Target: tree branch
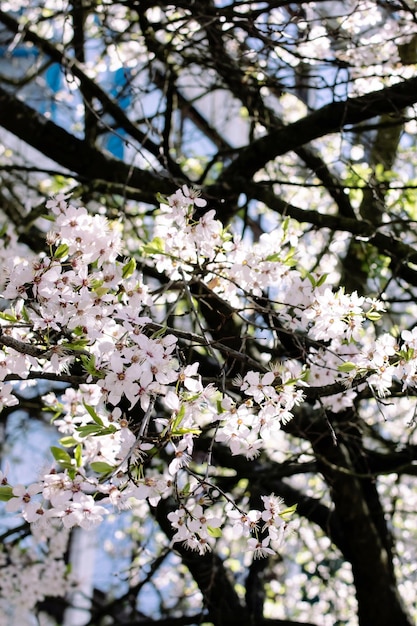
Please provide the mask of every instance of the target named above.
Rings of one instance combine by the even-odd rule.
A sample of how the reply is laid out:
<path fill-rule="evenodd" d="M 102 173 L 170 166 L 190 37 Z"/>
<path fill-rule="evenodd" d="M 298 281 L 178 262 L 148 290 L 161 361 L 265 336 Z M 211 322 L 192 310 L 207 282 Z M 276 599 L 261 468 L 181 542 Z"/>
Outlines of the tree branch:
<path fill-rule="evenodd" d="M 197 584 L 203 596 L 209 615 L 209 620 L 216 626 L 250 626 L 246 609 L 241 603 L 234 587 L 234 583 L 229 578 L 222 560 L 216 553 L 207 553 L 203 555 L 188 550 L 182 544 L 178 543 L 174 545 L 184 564 L 189 570 Z M 156 518 L 161 528 L 170 539 L 173 535 L 173 531 L 167 517 L 170 507 L 168 500 L 161 500 L 155 510 Z"/>
<path fill-rule="evenodd" d="M 389 257 L 392 261 L 393 273 L 417 286 L 417 273 L 413 268 L 409 267 L 409 263 L 417 264 L 417 252 L 414 247 L 376 229 L 375 225 L 367 221 L 336 215 L 323 214 L 315 210 L 302 209 L 284 201 L 274 194 L 269 183 L 252 183 L 239 177 L 239 188 L 250 197 L 261 201 L 269 207 L 282 215 L 287 215 L 302 223 L 309 223 L 319 228 L 327 228 L 333 231 L 344 231 L 362 239 L 367 243 L 376 247 L 379 252 Z"/>
<path fill-rule="evenodd" d="M 176 190 L 177 185 L 162 175 L 142 170 L 106 155 L 99 150 L 90 146 L 40 114 L 23 102 L 0 87 L 0 125 L 57 163 L 69 170 L 78 174 L 81 180 L 104 180 L 108 183 L 115 183 L 122 186 L 131 187 L 142 191 L 144 201 L 154 202 L 156 193 L 170 194 Z"/>
<path fill-rule="evenodd" d="M 417 76 L 388 87 L 362 96 L 331 103 L 287 126 L 273 130 L 266 135 L 256 140 L 246 147 L 242 148 L 230 166 L 226 168 L 219 178 L 219 182 L 230 185 L 232 180 L 236 177 L 249 179 L 270 161 L 279 156 L 306 144 L 313 140 L 335 132 L 340 132 L 345 128 L 380 115 L 390 113 L 397 113 L 406 107 L 411 106 L 417 102 Z"/>
<path fill-rule="evenodd" d="M 119 125 L 145 148 L 155 156 L 159 157 L 159 147 L 154 143 L 132 122 L 128 118 L 116 102 L 102 89 L 98 83 L 86 75 L 81 65 L 76 59 L 66 56 L 65 53 L 49 41 L 42 38 L 27 27 L 22 28 L 19 22 L 5 12 L 0 10 L 0 22 L 4 24 L 8 29 L 15 33 L 21 33 L 23 41 L 32 43 L 53 60 L 62 66 L 64 70 L 68 71 L 80 81 L 80 87 L 82 91 L 88 93 L 88 98 L 95 97 L 101 104 L 105 112 L 109 113 Z"/>

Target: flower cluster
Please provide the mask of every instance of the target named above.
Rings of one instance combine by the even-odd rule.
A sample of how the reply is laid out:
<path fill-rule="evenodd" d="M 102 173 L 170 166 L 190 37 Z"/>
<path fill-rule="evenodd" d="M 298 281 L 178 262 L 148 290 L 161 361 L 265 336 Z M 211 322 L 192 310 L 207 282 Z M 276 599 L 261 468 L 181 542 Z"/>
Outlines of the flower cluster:
<path fill-rule="evenodd" d="M 18 378 L 21 389 L 33 379 L 47 377 L 72 383 L 58 396 L 51 392 L 44 399 L 60 435 L 60 445 L 50 448 L 56 464 L 30 485 L 4 483 L 1 489 L 9 513 L 19 512 L 27 522 L 45 528 L 55 519 L 68 529 L 77 526 L 87 529 L 99 524 L 112 506 L 117 509 L 127 509 L 133 502 L 147 499 L 152 505 L 174 493 L 179 500 L 181 514 L 171 514 L 175 540 L 201 552 L 210 548 L 214 539 L 211 533 L 225 522 L 181 493 L 179 476 L 192 462 L 195 438 L 212 424 L 217 424 L 215 440 L 228 444 L 233 454 L 256 455 L 266 434 L 291 417 L 291 409 L 301 398 L 301 392 L 271 371 L 256 382 L 259 373 L 247 372 L 241 390 L 257 404 L 250 409 L 251 399 L 236 407 L 236 413 L 251 415 L 250 434 L 234 424 L 232 400 L 211 384 L 203 386 L 197 363 L 183 364 L 177 346 L 177 337 L 154 324 L 151 318 L 155 300 L 132 260 L 121 261 L 122 243 L 120 229 L 100 215 L 90 215 L 85 208 L 73 206 L 60 194 L 46 204 L 54 216 L 53 227 L 46 237 L 51 253 L 9 267 L 7 284 L 2 296 L 11 304 L 1 315 L 1 402 L 6 407 L 19 402 L 13 392 Z M 154 252 L 160 271 L 171 269 L 171 278 L 184 279 L 208 261 L 217 263 L 222 286 L 236 282 L 224 274 L 227 268 L 236 273 L 236 262 L 226 254 L 228 245 L 233 256 L 239 251 L 241 267 L 245 267 L 247 286 L 252 281 L 240 244 L 234 246 L 211 211 L 198 221 L 193 218 L 194 207 L 202 207 L 206 203 L 189 189 L 182 189 L 168 199 L 156 228 L 156 238 L 143 249 L 148 258 L 165 222 L 164 247 Z M 157 470 L 151 460 L 163 449 L 168 458 L 166 471 Z M 259 258 L 253 258 L 251 272 L 257 275 Z M 163 407 L 168 417 L 159 417 L 155 406 Z M 172 222 L 177 230 L 169 235 Z M 188 523 L 179 524 L 186 514 Z M 124 405 L 129 417 L 119 407 Z M 269 273 L 261 267 L 261 275 Z"/>
<path fill-rule="evenodd" d="M 173 539 L 202 554 L 210 549 L 224 527 L 232 526 L 256 556 L 268 555 L 281 544 L 290 513 L 274 495 L 263 497 L 264 510 L 241 510 L 231 496 L 216 489 L 216 480 L 209 481 L 210 467 L 204 467 L 198 442 L 201 435 L 250 460 L 267 450 L 304 399 L 305 387 L 327 388 L 339 382 L 352 386 L 342 394 L 339 387 L 328 390 L 320 402 L 335 411 L 350 405 L 355 398 L 354 380 L 357 375 L 380 393 L 387 393 L 394 377 L 406 387 L 415 384 L 417 367 L 417 332 L 404 330 L 399 345 L 388 333 L 375 338 L 373 326 L 382 311 L 381 303 L 330 289 L 324 278 L 307 275 L 298 269 L 293 254 L 298 229 L 287 220 L 252 246 L 224 230 L 211 210 L 198 219 L 195 212 L 207 204 L 196 192 L 184 187 L 163 202 L 152 240 L 143 245 L 143 263 L 152 264 L 165 276 L 184 285 L 201 282 L 207 291 L 237 311 L 248 329 L 252 322 L 246 312 L 255 309 L 259 298 L 268 293 L 270 313 L 287 336 L 302 337 L 300 357 L 261 364 L 257 370 L 248 369 L 234 381 L 236 391 L 212 381 L 205 385 L 196 362 L 186 362 L 178 338 L 194 337 L 185 323 L 179 332 L 155 322 L 159 290 L 153 293 L 132 259 L 124 259 L 121 227 L 70 203 L 62 194 L 46 203 L 55 221 L 47 237 L 49 253 L 7 268 L 7 284 L 2 295 L 11 304 L 1 315 L 0 404 L 9 407 L 19 403 L 15 391 L 41 378 L 69 383 L 65 391 L 48 393 L 44 399 L 61 439 L 51 450 L 55 464 L 29 485 L 2 483 L 0 494 L 9 512 L 19 512 L 27 522 L 45 529 L 54 519 L 68 529 L 77 526 L 88 529 L 99 524 L 110 509 L 122 510 L 146 499 L 153 507 L 162 499 L 173 497 L 179 507 L 168 514 L 173 530 Z M 274 327 L 255 322 L 263 344 L 273 346 L 276 339 Z M 195 495 L 203 486 L 211 491 L 209 501 L 200 501 Z M 200 346 L 210 346 L 209 337 L 201 325 Z M 190 296 L 189 314 L 195 314 Z"/>
<path fill-rule="evenodd" d="M 302 389 L 294 384 L 303 385 L 303 372 L 299 371 L 297 376 L 292 377 L 290 368 L 288 364 L 286 370 L 278 367 L 263 374 L 250 370 L 243 379 L 237 378 L 235 382 L 239 388 L 248 398 L 245 402 L 237 404 L 229 397 L 224 398 L 222 404 L 222 421 L 216 433 L 216 440 L 229 446 L 232 454 L 241 454 L 252 460 L 257 456 L 267 441 L 272 439 L 281 426 L 293 418 L 293 409 L 303 401 Z"/>

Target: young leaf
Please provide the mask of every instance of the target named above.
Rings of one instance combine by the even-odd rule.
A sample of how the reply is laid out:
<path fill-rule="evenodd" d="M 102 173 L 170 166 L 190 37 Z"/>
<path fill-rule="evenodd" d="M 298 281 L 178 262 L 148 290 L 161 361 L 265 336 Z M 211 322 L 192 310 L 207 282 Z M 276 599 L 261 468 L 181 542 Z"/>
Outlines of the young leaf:
<path fill-rule="evenodd" d="M 182 404 L 175 418 L 172 423 L 172 432 L 174 435 L 174 432 L 178 431 L 178 430 L 183 419 L 185 415 L 185 406 L 183 405 Z"/>
<path fill-rule="evenodd" d="M 67 244 L 62 244 L 60 245 L 59 245 L 54 254 L 54 258 L 57 259 L 62 259 L 62 258 L 67 256 L 68 255 L 69 247 Z"/>
<path fill-rule="evenodd" d="M 348 373 L 357 369 L 357 365 L 355 363 L 351 362 L 346 362 L 338 366 L 338 371 L 346 373 Z"/>
<path fill-rule="evenodd" d="M 143 254 L 147 254 L 150 255 L 155 254 L 159 254 L 163 253 L 165 248 L 163 239 L 159 237 L 155 237 L 152 241 L 144 245 L 142 249 Z"/>
<path fill-rule="evenodd" d="M 85 402 L 83 403 L 85 408 L 96 424 L 101 425 L 99 426 L 104 426 L 104 424 L 102 420 L 98 415 L 92 406 L 88 405 Z"/>
<path fill-rule="evenodd" d="M 79 433 L 81 437 L 86 437 L 92 435 L 97 435 L 102 433 L 103 427 L 100 426 L 96 424 L 86 424 L 88 425 L 81 426 L 76 428 L 77 432 Z"/>
<path fill-rule="evenodd" d="M 291 506 L 280 512 L 279 515 L 284 521 L 288 521 L 296 510 L 297 508 L 297 504 L 295 504 Z"/>
<path fill-rule="evenodd" d="M 209 535 L 214 538 L 218 538 L 222 536 L 222 532 L 220 528 L 207 526 L 207 530 Z"/>
<path fill-rule="evenodd" d="M 123 267 L 122 273 L 122 277 L 125 279 L 129 278 L 134 272 L 136 268 L 136 262 L 134 258 L 131 258 Z"/>
<path fill-rule="evenodd" d="M 5 321 L 15 323 L 17 322 L 17 317 L 9 313 L 1 312 L 0 313 L 0 319 L 2 319 Z"/>
<path fill-rule="evenodd" d="M 73 447 L 77 445 L 79 443 L 73 437 L 69 436 L 65 437 L 64 437 L 59 440 L 60 445 L 64 447 Z"/>
<path fill-rule="evenodd" d="M 82 465 L 82 447 L 79 443 L 75 448 L 74 453 L 74 458 L 76 462 L 77 467 L 81 467 Z"/>
<path fill-rule="evenodd" d="M 328 276 L 328 274 L 327 273 L 323 273 L 319 278 L 316 283 L 316 287 L 318 287 L 322 286 L 325 282 Z"/>
<path fill-rule="evenodd" d="M 100 474 L 107 474 L 113 472 L 115 468 L 107 463 L 98 461 L 99 462 L 94 462 L 90 463 L 90 466 L 93 471 Z"/>
<path fill-rule="evenodd" d="M 96 369 L 95 364 L 95 354 L 88 357 L 82 354 L 81 353 L 80 358 L 83 366 L 87 373 L 91 376 L 95 378 L 103 378 L 105 374 L 101 371 Z"/>
<path fill-rule="evenodd" d="M 64 468 L 68 469 L 73 467 L 73 462 L 71 457 L 66 451 L 59 447 L 51 446 L 50 450 L 55 460 Z"/>
<path fill-rule="evenodd" d="M 8 485 L 3 485 L 5 486 L 0 486 L 0 501 L 6 501 L 10 500 L 13 496 L 12 487 Z"/>

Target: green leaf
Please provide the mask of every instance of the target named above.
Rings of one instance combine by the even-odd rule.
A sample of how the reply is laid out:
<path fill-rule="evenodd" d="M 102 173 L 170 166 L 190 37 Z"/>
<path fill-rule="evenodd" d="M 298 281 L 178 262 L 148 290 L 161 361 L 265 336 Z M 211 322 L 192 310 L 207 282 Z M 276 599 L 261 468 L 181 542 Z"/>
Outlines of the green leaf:
<path fill-rule="evenodd" d="M 219 416 L 223 413 L 225 412 L 225 410 L 222 405 L 221 399 L 217 399 L 216 402 L 216 409 Z"/>
<path fill-rule="evenodd" d="M 9 322 L 15 323 L 18 321 L 16 317 L 13 315 L 8 313 L 2 312 L 0 312 L 0 319 L 2 319 Z"/>
<path fill-rule="evenodd" d="M 115 433 L 118 429 L 112 424 L 106 427 L 98 424 L 86 424 L 88 425 L 81 426 L 76 428 L 77 432 L 82 436 L 80 437 L 86 437 L 91 435 L 96 436 L 102 436 Z"/>
<path fill-rule="evenodd" d="M 102 429 L 104 428 L 96 424 L 86 424 L 88 425 L 81 426 L 76 428 L 77 432 L 83 437 L 88 437 L 86 436 L 101 434 Z"/>
<path fill-rule="evenodd" d="M 403 347 L 398 353 L 398 356 L 406 361 L 409 361 L 414 358 L 415 354 L 415 350 L 411 347 L 409 347 L 406 351 Z"/>
<path fill-rule="evenodd" d="M 107 287 L 103 286 L 99 287 L 97 287 L 93 290 L 95 294 L 96 294 L 98 298 L 101 298 L 108 293 L 109 289 Z"/>
<path fill-rule="evenodd" d="M 328 276 L 328 274 L 326 273 L 320 276 L 316 283 L 316 287 L 319 287 L 323 285 L 326 280 Z"/>
<path fill-rule="evenodd" d="M 91 468 L 94 472 L 101 474 L 107 474 L 112 472 L 115 468 L 107 463 L 103 462 L 93 462 L 89 464 Z"/>
<path fill-rule="evenodd" d="M 278 253 L 273 253 L 267 256 L 265 260 L 271 262 L 273 262 L 280 261 L 282 257 L 281 258 L 281 254 L 277 252 Z"/>
<path fill-rule="evenodd" d="M 111 424 L 109 426 L 102 429 L 98 434 L 103 436 L 104 435 L 113 434 L 118 431 L 115 425 Z"/>
<path fill-rule="evenodd" d="M 104 285 L 104 281 L 103 279 L 99 279 L 95 278 L 90 280 L 90 285 L 91 289 L 95 291 Z"/>
<path fill-rule="evenodd" d="M 167 197 L 158 192 L 156 195 L 156 199 L 158 203 L 163 204 L 168 204 L 168 202 Z"/>
<path fill-rule="evenodd" d="M 197 435 L 201 434 L 201 429 L 197 428 L 178 428 L 176 429 L 171 431 L 171 435 L 172 437 L 176 437 L 183 436 L 190 433 L 199 436 Z"/>
<path fill-rule="evenodd" d="M 84 328 L 81 326 L 76 326 L 72 331 L 73 334 L 77 336 L 83 336 L 84 334 Z"/>
<path fill-rule="evenodd" d="M 357 365 L 355 363 L 351 362 L 346 362 L 338 366 L 338 371 L 346 373 L 348 373 L 357 369 Z"/>
<path fill-rule="evenodd" d="M 55 460 L 64 468 L 68 469 L 73 468 L 73 461 L 70 455 L 66 451 L 59 447 L 51 446 L 50 450 Z"/>
<path fill-rule="evenodd" d="M 40 216 L 41 218 L 51 222 L 55 222 L 56 220 L 54 215 L 45 214 L 41 214 Z"/>
<path fill-rule="evenodd" d="M 94 354 L 89 357 L 81 353 L 80 357 L 82 364 L 84 368 L 88 374 L 95 378 L 104 378 L 104 373 L 95 367 L 96 360 Z"/>
<path fill-rule="evenodd" d="M 175 418 L 172 423 L 172 432 L 174 435 L 174 431 L 178 431 L 178 430 L 183 419 L 185 415 L 185 406 L 183 405 L 182 404 Z"/>
<path fill-rule="evenodd" d="M 82 448 L 81 444 L 78 444 L 75 449 L 74 452 L 74 458 L 76 462 L 77 467 L 81 467 L 82 465 Z"/>
<path fill-rule="evenodd" d="M 54 254 L 54 258 L 56 259 L 60 259 L 67 256 L 68 255 L 69 247 L 67 244 L 63 244 L 59 245 Z"/>
<path fill-rule="evenodd" d="M 27 308 L 24 306 L 22 306 L 21 313 L 22 318 L 23 316 L 24 321 L 29 322 L 30 322 L 30 317 L 28 313 Z"/>
<path fill-rule="evenodd" d="M 303 279 L 308 278 L 313 288 L 317 287 L 316 286 L 316 281 L 312 274 L 310 272 L 306 271 L 302 273 Z"/>
<path fill-rule="evenodd" d="M 69 436 L 65 437 L 64 437 L 59 440 L 60 445 L 64 447 L 73 447 L 77 445 L 79 443 L 73 437 Z"/>
<path fill-rule="evenodd" d="M 64 342 L 59 345 L 61 346 L 67 350 L 72 350 L 77 351 L 84 350 L 85 347 L 89 344 L 89 340 L 88 339 L 80 338 L 70 342 Z"/>
<path fill-rule="evenodd" d="M 135 259 L 131 258 L 123 267 L 122 274 L 123 279 L 125 279 L 129 278 L 133 274 L 136 269 L 136 263 Z"/>
<path fill-rule="evenodd" d="M 154 331 L 151 336 L 153 340 L 154 339 L 157 339 L 164 336 L 166 333 L 167 327 L 165 326 L 163 326 L 159 329 Z"/>
<path fill-rule="evenodd" d="M 366 315 L 367 319 L 368 319 L 371 321 L 377 321 L 381 319 L 381 314 L 376 311 L 369 311 Z"/>
<path fill-rule="evenodd" d="M 142 247 L 142 250 L 143 254 L 147 254 L 149 255 L 156 254 L 160 254 L 164 253 L 165 248 L 163 239 L 159 237 L 155 237 L 152 241 L 146 244 Z"/>
<path fill-rule="evenodd" d="M 216 528 L 209 526 L 207 526 L 207 530 L 209 535 L 214 538 L 218 538 L 222 537 L 222 532 L 220 528 Z"/>
<path fill-rule="evenodd" d="M 283 260 L 284 263 L 288 265 L 294 265 L 295 263 L 293 259 L 294 253 L 295 255 L 296 249 L 293 247 L 291 247 L 289 251 L 287 253 Z"/>
<path fill-rule="evenodd" d="M 42 408 L 42 411 L 50 413 L 54 413 L 53 414 L 50 421 L 52 423 L 62 415 L 63 411 L 63 405 L 59 404 L 55 407 L 51 406 L 47 406 Z"/>
<path fill-rule="evenodd" d="M 297 508 L 297 504 L 291 505 L 293 506 L 288 507 L 279 513 L 279 515 L 284 521 L 288 521 L 296 510 Z"/>
<path fill-rule="evenodd" d="M 5 486 L 0 486 L 0 501 L 6 501 L 10 500 L 13 496 L 12 487 L 8 485 L 3 485 Z"/>
<path fill-rule="evenodd" d="M 101 425 L 99 426 L 104 426 L 104 424 L 102 420 L 98 415 L 92 406 L 88 405 L 85 402 L 83 403 L 85 408 L 96 424 Z"/>
<path fill-rule="evenodd" d="M 73 466 L 64 468 L 68 470 L 68 475 L 71 480 L 75 480 L 75 479 L 77 475 L 77 470 L 76 470 Z"/>

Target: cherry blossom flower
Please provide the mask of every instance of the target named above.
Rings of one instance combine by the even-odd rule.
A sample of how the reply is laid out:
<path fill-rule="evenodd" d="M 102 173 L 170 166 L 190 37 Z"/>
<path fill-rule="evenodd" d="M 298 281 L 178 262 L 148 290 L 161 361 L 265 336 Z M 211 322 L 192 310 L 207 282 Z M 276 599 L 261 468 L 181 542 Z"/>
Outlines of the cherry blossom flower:
<path fill-rule="evenodd" d="M 270 556 L 275 554 L 274 550 L 269 547 L 270 542 L 270 538 L 267 537 L 262 540 L 258 540 L 257 538 L 252 538 L 248 539 L 247 544 L 247 549 L 253 553 L 254 559 L 258 559 Z"/>
<path fill-rule="evenodd" d="M 251 536 L 253 532 L 257 531 L 260 518 L 261 518 L 261 512 L 257 510 L 250 510 L 246 513 L 243 513 L 231 506 L 227 511 L 227 518 L 233 523 L 232 530 L 234 539 L 238 539 L 243 536 L 247 537 Z"/>
<path fill-rule="evenodd" d="M 31 518 L 35 509 L 41 506 L 40 505 L 39 501 L 33 500 L 33 497 L 42 492 L 42 485 L 39 483 L 34 483 L 26 487 L 26 486 L 19 484 L 13 487 L 12 492 L 14 497 L 9 500 L 6 504 L 6 510 L 9 512 L 16 512 L 21 510 L 24 518 L 26 514 Z"/>
<path fill-rule="evenodd" d="M 108 514 L 108 510 L 104 507 L 95 503 L 94 499 L 91 495 L 87 495 L 83 493 L 75 493 L 73 499 L 60 507 L 48 510 L 49 517 L 56 517 L 61 520 L 65 528 L 71 528 L 75 526 L 79 526 L 87 530 L 97 525 L 103 520 L 103 516 Z"/>
<path fill-rule="evenodd" d="M 185 541 L 189 536 L 190 532 L 186 524 L 187 518 L 187 514 L 185 508 L 181 508 L 171 512 L 166 515 L 172 526 L 176 531 L 172 538 L 172 543 Z"/>
<path fill-rule="evenodd" d="M 147 499 L 152 506 L 156 506 L 159 501 L 162 497 L 168 497 L 172 491 L 172 482 L 163 477 L 159 473 L 153 472 L 155 473 L 148 473 L 143 480 L 137 481 L 130 491 L 130 496 L 138 500 Z"/>
<path fill-rule="evenodd" d="M 175 475 L 181 468 L 186 467 L 189 463 L 191 459 L 191 455 L 193 450 L 193 436 L 191 433 L 187 433 L 180 441 L 178 444 L 172 444 L 174 448 L 174 458 L 169 465 L 168 470 L 171 475 Z"/>
<path fill-rule="evenodd" d="M 202 391 L 203 387 L 201 381 L 201 377 L 198 376 L 198 362 L 187 366 L 181 370 L 178 376 L 178 380 L 183 384 L 186 389 L 194 393 L 198 393 Z"/>
<path fill-rule="evenodd" d="M 18 400 L 13 393 L 13 387 L 11 383 L 0 382 L 0 412 L 5 407 L 14 406 L 18 404 Z"/>

